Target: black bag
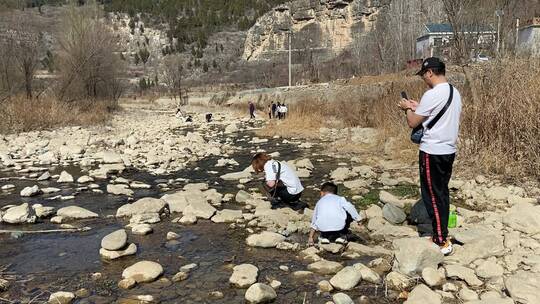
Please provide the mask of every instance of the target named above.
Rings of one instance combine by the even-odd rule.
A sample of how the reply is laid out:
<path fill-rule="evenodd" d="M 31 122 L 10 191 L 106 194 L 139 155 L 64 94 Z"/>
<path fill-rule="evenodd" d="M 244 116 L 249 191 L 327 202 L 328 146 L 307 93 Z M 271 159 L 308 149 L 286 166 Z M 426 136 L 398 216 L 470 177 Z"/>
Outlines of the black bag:
<path fill-rule="evenodd" d="M 447 102 L 443 108 L 437 115 L 426 127 L 427 130 L 431 129 L 440 119 L 445 113 L 451 104 L 453 99 L 453 87 L 450 83 L 449 85 L 450 89 L 450 93 L 449 98 Z M 420 144 L 424 134 L 424 130 L 423 125 L 421 122 L 419 125 L 412 130 L 411 135 L 410 137 L 412 142 L 416 144 Z"/>
<path fill-rule="evenodd" d="M 411 209 L 410 213 L 407 218 L 408 223 L 411 225 L 416 225 L 418 233 L 421 237 L 425 236 L 429 236 L 433 235 L 432 220 L 428 213 L 428 212 L 422 199 L 421 199 L 415 203 Z"/>

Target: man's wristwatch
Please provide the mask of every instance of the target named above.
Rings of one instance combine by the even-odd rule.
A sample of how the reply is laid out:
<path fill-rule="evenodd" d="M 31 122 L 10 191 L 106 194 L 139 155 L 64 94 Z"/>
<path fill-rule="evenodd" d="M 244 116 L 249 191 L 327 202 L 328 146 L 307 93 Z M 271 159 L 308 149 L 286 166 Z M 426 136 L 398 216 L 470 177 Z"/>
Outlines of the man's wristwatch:
<path fill-rule="evenodd" d="M 405 114 L 407 114 L 407 111 L 410 110 L 414 112 L 412 109 L 413 108 L 407 108 L 405 109 L 404 110 Z"/>

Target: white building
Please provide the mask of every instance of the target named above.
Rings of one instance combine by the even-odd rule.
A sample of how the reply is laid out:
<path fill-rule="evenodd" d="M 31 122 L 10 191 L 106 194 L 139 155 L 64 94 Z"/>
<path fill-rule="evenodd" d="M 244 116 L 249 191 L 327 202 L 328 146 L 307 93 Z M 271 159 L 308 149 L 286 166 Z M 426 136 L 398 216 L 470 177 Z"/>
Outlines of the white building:
<path fill-rule="evenodd" d="M 517 50 L 518 54 L 526 56 L 533 56 L 540 57 L 540 17 L 537 17 L 530 20 L 524 25 L 519 29 L 518 36 Z"/>

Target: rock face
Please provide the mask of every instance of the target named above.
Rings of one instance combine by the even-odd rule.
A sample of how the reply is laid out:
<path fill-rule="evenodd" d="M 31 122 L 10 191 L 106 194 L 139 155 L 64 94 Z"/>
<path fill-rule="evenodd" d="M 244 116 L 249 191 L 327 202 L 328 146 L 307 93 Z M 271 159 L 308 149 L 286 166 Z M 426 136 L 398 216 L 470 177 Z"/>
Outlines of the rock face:
<path fill-rule="evenodd" d="M 29 205 L 25 203 L 18 206 L 12 207 L 8 209 L 6 213 L 2 216 L 2 220 L 8 223 L 13 224 L 19 224 L 24 223 L 28 220 L 30 215 L 29 212 L 30 212 Z"/>
<path fill-rule="evenodd" d="M 123 271 L 122 276 L 124 279 L 129 278 L 133 278 L 137 283 L 150 282 L 155 280 L 163 273 L 163 269 L 161 265 L 155 262 L 149 261 L 141 261 L 127 268 Z"/>
<path fill-rule="evenodd" d="M 272 301 L 277 298 L 277 295 L 273 288 L 265 284 L 257 283 L 250 286 L 246 292 L 245 299 L 250 303 L 256 304 L 257 303 L 267 303 Z"/>
<path fill-rule="evenodd" d="M 127 239 L 128 237 L 126 231 L 123 229 L 121 229 L 116 231 L 109 234 L 102 239 L 101 243 L 101 247 L 107 250 L 112 250 L 110 251 L 118 250 L 124 247 L 127 243 Z"/>
<path fill-rule="evenodd" d="M 395 251 L 395 269 L 406 275 L 420 274 L 424 268 L 428 267 L 435 268 L 443 261 L 444 257 L 437 246 L 427 239 L 421 238 L 404 238 L 400 239 L 394 240 L 393 244 Z"/>
<path fill-rule="evenodd" d="M 57 212 L 57 216 L 60 216 L 64 218 L 79 219 L 95 218 L 99 215 L 95 213 L 81 207 L 75 206 L 69 206 L 59 209 Z"/>
<path fill-rule="evenodd" d="M 142 198 L 134 203 L 121 206 L 117 211 L 116 216 L 119 217 L 132 216 L 138 214 L 157 213 L 161 213 L 167 204 L 164 200 L 152 198 Z"/>
<path fill-rule="evenodd" d="M 258 268 L 256 266 L 249 264 L 243 264 L 233 267 L 233 273 L 228 281 L 234 286 L 240 288 L 246 288 L 253 284 L 257 281 L 258 272 Z"/>
<path fill-rule="evenodd" d="M 285 240 L 284 236 L 277 233 L 265 231 L 259 234 L 255 234 L 251 235 L 246 239 L 246 243 L 250 246 L 254 247 L 271 248 L 276 247 L 278 243 L 279 243 Z"/>
<path fill-rule="evenodd" d="M 515 274 L 505 279 L 505 286 L 513 300 L 519 303 L 530 304 L 536 303 L 540 303 L 540 274 L 522 271 L 520 271 Z"/>

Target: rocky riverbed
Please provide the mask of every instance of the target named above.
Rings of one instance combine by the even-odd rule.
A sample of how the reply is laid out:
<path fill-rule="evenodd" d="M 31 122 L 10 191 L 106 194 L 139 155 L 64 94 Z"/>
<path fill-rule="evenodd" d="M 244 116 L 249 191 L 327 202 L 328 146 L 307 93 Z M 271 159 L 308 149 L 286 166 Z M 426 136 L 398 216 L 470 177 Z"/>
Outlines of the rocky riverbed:
<path fill-rule="evenodd" d="M 6 136 L 0 139 L 0 299 L 8 303 L 214 303 L 402 303 L 540 303 L 540 208 L 536 199 L 539 189 L 511 186 L 479 176 L 472 180 L 455 178 L 451 183 L 453 200 L 458 206 L 458 228 L 450 230 L 457 244 L 454 255 L 446 257 L 405 222 L 407 212 L 418 197 L 415 164 L 406 164 L 368 153 L 353 157 L 327 152 L 324 147 L 332 143 L 327 134 L 351 133 L 325 129 L 320 140 L 309 142 L 300 139 L 260 138 L 254 134 L 265 122 L 239 118 L 231 113 L 214 114 L 215 122 L 204 122 L 204 111 L 193 109 L 194 123 L 186 123 L 161 110 L 131 108 L 117 114 L 109 126 L 86 128 L 76 127 Z M 310 217 L 318 194 L 315 186 L 326 180 L 339 181 L 343 193 L 361 209 L 366 222 L 353 228 L 357 237 L 346 245 L 335 244 L 306 247 Z M 307 189 L 303 197 L 306 206 L 273 210 L 259 191 L 260 176 L 255 176 L 249 168 L 250 156 L 257 151 L 266 151 L 294 166 Z M 369 141 L 375 130 L 357 130 L 356 141 Z"/>

